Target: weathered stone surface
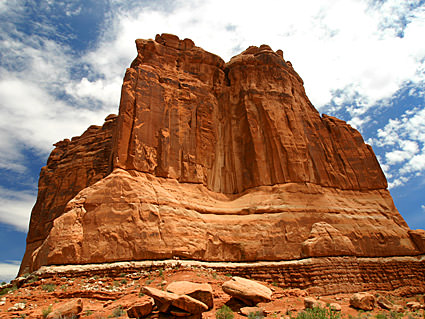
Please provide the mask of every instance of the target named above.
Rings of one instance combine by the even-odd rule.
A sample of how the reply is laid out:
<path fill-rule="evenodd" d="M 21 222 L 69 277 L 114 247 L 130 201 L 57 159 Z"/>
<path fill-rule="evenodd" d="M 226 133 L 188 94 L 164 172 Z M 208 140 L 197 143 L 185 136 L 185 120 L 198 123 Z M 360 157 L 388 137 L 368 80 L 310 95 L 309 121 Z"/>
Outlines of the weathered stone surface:
<path fill-rule="evenodd" d="M 163 312 L 167 312 L 170 308 L 172 304 L 172 302 L 178 298 L 179 296 L 175 294 L 168 292 L 163 291 L 155 288 L 149 287 L 141 287 L 141 292 L 153 298 L 158 309 L 158 311 Z"/>
<path fill-rule="evenodd" d="M 185 281 L 178 281 L 170 283 L 167 287 L 166 290 L 173 293 L 181 295 L 187 295 L 202 302 L 208 306 L 208 309 L 211 309 L 213 306 L 213 291 L 211 285 L 206 283 L 202 284 Z"/>
<path fill-rule="evenodd" d="M 342 309 L 341 305 L 338 303 L 330 303 L 329 305 L 329 309 L 333 310 L 334 311 L 340 312 Z"/>
<path fill-rule="evenodd" d="M 202 302 L 196 299 L 186 295 L 179 295 L 178 298 L 174 299 L 172 302 L 172 306 L 176 307 L 185 311 L 191 314 L 199 314 L 208 310 L 208 306 Z"/>
<path fill-rule="evenodd" d="M 410 310 L 414 311 L 418 310 L 422 308 L 422 306 L 419 302 L 413 301 L 411 301 L 406 303 L 406 307 Z"/>
<path fill-rule="evenodd" d="M 302 243 L 302 250 L 301 255 L 305 257 L 309 257 L 328 256 L 332 255 L 337 256 L 343 255 L 341 256 L 355 255 L 355 249 L 350 239 L 332 226 L 325 222 L 319 222 L 312 225 L 312 229 L 308 239 Z"/>
<path fill-rule="evenodd" d="M 319 307 L 322 308 L 323 308 L 327 305 L 322 301 L 312 297 L 305 297 L 304 300 L 304 305 L 305 309 L 310 309 Z"/>
<path fill-rule="evenodd" d="M 404 313 L 405 311 L 404 307 L 400 305 L 393 305 L 392 310 L 393 311 L 400 313 Z"/>
<path fill-rule="evenodd" d="M 264 309 L 260 307 L 241 307 L 240 310 L 241 314 L 245 316 L 249 316 L 250 313 L 259 314 L 261 315 L 259 316 L 264 316 L 265 314 Z"/>
<path fill-rule="evenodd" d="M 8 308 L 8 312 L 20 311 L 25 309 L 26 305 L 25 303 L 15 303 L 13 307 Z"/>
<path fill-rule="evenodd" d="M 302 80 L 280 52 L 273 52 L 268 46 L 250 47 L 227 63 L 215 55 L 196 47 L 190 39 L 181 40 L 171 35 L 161 35 L 152 40 L 136 40 L 138 55 L 125 74 L 118 118 L 109 117 L 102 128 L 92 127 L 79 138 L 58 143 L 41 175 L 38 201 L 33 211 L 27 247 L 20 273 L 29 272 L 46 265 L 100 263 L 120 261 L 173 258 L 219 261 L 293 260 L 308 256 L 408 256 L 421 254 L 421 238 L 409 232 L 409 228 L 394 206 L 383 174 L 370 146 L 365 144 L 360 134 L 343 121 L 318 113 L 310 103 L 304 91 Z"/>
<path fill-rule="evenodd" d="M 409 230 L 409 234 L 420 252 L 425 254 L 425 230 L 417 229 L 419 230 Z"/>
<path fill-rule="evenodd" d="M 363 292 L 359 292 L 361 293 L 356 293 L 351 296 L 350 301 L 350 306 L 351 306 L 357 309 L 360 309 L 368 311 L 373 310 L 375 305 L 375 298 L 372 294 Z"/>
<path fill-rule="evenodd" d="M 202 302 L 196 299 L 184 294 L 178 294 L 170 292 L 163 291 L 155 288 L 149 287 L 142 287 L 141 291 L 147 295 L 153 298 L 157 307 L 159 312 L 170 312 L 173 307 L 180 309 L 190 314 L 199 314 L 208 310 L 208 306 Z"/>
<path fill-rule="evenodd" d="M 26 251 L 21 264 L 20 274 L 28 273 L 34 270 L 32 266 L 34 255 L 48 235 L 53 225 L 54 220 L 63 214 L 67 203 L 81 190 L 93 184 L 107 175 L 111 170 L 112 135 L 116 125 L 117 115 L 108 115 L 102 127 L 91 125 L 81 136 L 63 140 L 55 144 L 55 148 L 51 153 L 47 161 L 47 165 L 41 169 L 38 187 L 38 193 L 37 200 L 31 214 Z"/>
<path fill-rule="evenodd" d="M 143 299 L 139 300 L 133 304 L 127 309 L 127 313 L 128 317 L 133 318 L 139 318 L 144 317 L 151 313 L 153 308 L 153 302 L 152 298 L 144 296 L 147 298 L 141 298 Z"/>
<path fill-rule="evenodd" d="M 83 308 L 83 304 L 82 299 L 76 299 L 67 302 L 58 306 L 59 307 L 55 307 L 51 313 L 47 315 L 47 319 L 64 318 L 73 318 L 77 317 L 80 312 L 81 312 Z"/>
<path fill-rule="evenodd" d="M 382 296 L 379 296 L 376 301 L 378 305 L 379 306 L 384 309 L 389 310 L 391 310 L 392 309 L 394 305 L 388 300 Z"/>
<path fill-rule="evenodd" d="M 261 302 L 267 302 L 271 300 L 272 292 L 269 288 L 257 282 L 245 278 L 237 277 L 232 277 L 232 279 L 227 281 L 223 283 L 222 287 L 223 291 L 231 296 L 240 300 L 248 305 L 255 305 Z"/>

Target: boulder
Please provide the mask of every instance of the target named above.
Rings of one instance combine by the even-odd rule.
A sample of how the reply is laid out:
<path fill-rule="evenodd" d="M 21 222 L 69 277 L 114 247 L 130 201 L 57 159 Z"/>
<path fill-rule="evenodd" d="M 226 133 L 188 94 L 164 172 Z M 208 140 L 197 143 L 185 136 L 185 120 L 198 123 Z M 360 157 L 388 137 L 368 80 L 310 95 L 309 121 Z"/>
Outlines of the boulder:
<path fill-rule="evenodd" d="M 8 309 L 9 312 L 18 311 L 24 310 L 26 306 L 26 304 L 24 303 L 15 303 L 14 306 L 13 306 L 9 308 Z"/>
<path fill-rule="evenodd" d="M 342 309 L 341 305 L 338 303 L 330 303 L 329 305 L 329 309 L 333 310 L 334 311 L 340 312 Z"/>
<path fill-rule="evenodd" d="M 49 315 L 48 313 L 47 319 L 66 318 L 71 318 L 76 317 L 79 315 L 83 308 L 83 304 L 82 299 L 74 299 L 72 300 L 67 302 L 59 305 L 53 308 L 53 310 Z"/>
<path fill-rule="evenodd" d="M 376 301 L 378 305 L 379 306 L 383 309 L 390 310 L 393 308 L 393 304 L 387 299 L 382 296 L 379 296 Z"/>
<path fill-rule="evenodd" d="M 127 314 L 129 318 L 139 318 L 144 317 L 151 313 L 154 305 L 152 298 L 148 297 L 147 298 L 143 298 L 130 306 L 127 310 Z"/>
<path fill-rule="evenodd" d="M 224 282 L 222 286 L 223 291 L 231 296 L 240 300 L 248 305 L 255 305 L 260 302 L 267 302 L 271 301 L 272 291 L 267 287 L 255 281 L 244 278 L 238 277 L 232 277 L 231 280 Z"/>
<path fill-rule="evenodd" d="M 172 302 L 178 298 L 179 298 L 179 295 L 172 293 L 163 291 L 155 288 L 145 286 L 141 288 L 141 292 L 153 298 L 155 303 L 155 304 L 160 312 L 167 312 L 170 308 L 172 304 Z"/>
<path fill-rule="evenodd" d="M 206 283 L 202 284 L 185 281 L 178 281 L 170 283 L 167 287 L 166 290 L 173 293 L 181 295 L 187 295 L 202 302 L 208 306 L 208 309 L 212 309 L 213 305 L 213 291 L 211 285 Z"/>
<path fill-rule="evenodd" d="M 395 312 L 402 313 L 406 312 L 405 311 L 404 307 L 400 305 L 395 304 L 395 305 L 392 306 L 391 310 Z"/>
<path fill-rule="evenodd" d="M 318 307 L 323 308 L 324 308 L 326 304 L 324 302 L 312 297 L 305 297 L 304 300 L 304 305 L 305 309 L 309 309 Z"/>
<path fill-rule="evenodd" d="M 419 302 L 413 301 L 411 301 L 406 303 L 406 306 L 409 310 L 414 311 L 418 310 L 422 308 L 422 306 Z"/>
<path fill-rule="evenodd" d="M 176 307 L 185 311 L 191 314 L 199 314 L 208 310 L 208 306 L 202 302 L 189 296 L 185 295 L 179 295 L 177 298 L 172 301 L 172 306 Z"/>
<path fill-rule="evenodd" d="M 375 298 L 372 294 L 364 292 L 360 292 L 352 295 L 350 299 L 350 304 L 353 308 L 360 309 L 368 311 L 373 310 L 375 306 Z"/>

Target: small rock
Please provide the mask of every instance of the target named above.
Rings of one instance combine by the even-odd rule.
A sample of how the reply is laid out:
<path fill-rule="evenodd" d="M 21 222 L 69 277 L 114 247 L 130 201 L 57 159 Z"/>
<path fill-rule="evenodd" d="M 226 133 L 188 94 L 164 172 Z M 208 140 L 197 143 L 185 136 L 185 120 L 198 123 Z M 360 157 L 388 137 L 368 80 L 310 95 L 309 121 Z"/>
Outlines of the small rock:
<path fill-rule="evenodd" d="M 393 305 L 391 309 L 392 311 L 400 313 L 404 313 L 404 308 L 400 305 Z"/>
<path fill-rule="evenodd" d="M 356 293 L 350 297 L 350 304 L 353 308 L 360 309 L 368 311 L 373 310 L 375 305 L 375 298 L 372 294 L 363 292 L 359 292 L 361 293 Z"/>
<path fill-rule="evenodd" d="M 422 306 L 419 302 L 411 301 L 406 304 L 406 307 L 410 310 L 414 311 L 418 310 L 422 308 Z"/>
<path fill-rule="evenodd" d="M 255 281 L 239 277 L 232 277 L 232 279 L 223 283 L 222 287 L 223 291 L 231 296 L 240 300 L 248 305 L 255 305 L 260 302 L 271 302 L 272 291 L 267 287 Z"/>
<path fill-rule="evenodd" d="M 244 308 L 240 308 L 240 311 L 243 315 L 248 316 L 249 316 L 250 313 L 259 313 L 264 316 L 265 314 L 264 309 L 259 307 L 242 307 Z"/>
<path fill-rule="evenodd" d="M 55 309 L 46 317 L 47 319 L 62 318 L 66 318 L 77 317 L 80 312 L 81 312 L 83 308 L 83 304 L 82 299 L 75 299 L 60 305 Z"/>
<path fill-rule="evenodd" d="M 377 299 L 377 304 L 382 308 L 387 310 L 391 310 L 393 306 L 393 304 L 388 300 L 382 296 L 379 296 Z"/>
<path fill-rule="evenodd" d="M 7 310 L 10 311 L 19 311 L 24 310 L 26 306 L 25 303 L 15 303 L 14 306 L 11 307 Z"/>
<path fill-rule="evenodd" d="M 2 297 L 0 300 L 0 306 L 4 305 L 6 302 L 6 297 Z"/>
<path fill-rule="evenodd" d="M 305 297 L 304 299 L 304 303 L 305 309 L 310 309 L 318 307 L 323 308 L 324 308 L 326 304 L 322 301 L 316 299 L 312 297 Z"/>
<path fill-rule="evenodd" d="M 342 309 L 341 305 L 338 303 L 330 303 L 329 308 L 330 309 L 334 311 L 336 311 L 340 312 Z"/>

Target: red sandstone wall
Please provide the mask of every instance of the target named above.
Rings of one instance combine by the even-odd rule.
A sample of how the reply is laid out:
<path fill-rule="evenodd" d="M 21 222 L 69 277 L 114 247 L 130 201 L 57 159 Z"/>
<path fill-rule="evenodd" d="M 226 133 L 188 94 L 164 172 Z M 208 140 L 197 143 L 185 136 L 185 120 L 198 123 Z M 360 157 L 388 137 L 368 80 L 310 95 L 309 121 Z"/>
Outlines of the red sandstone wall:
<path fill-rule="evenodd" d="M 62 215 L 68 202 L 83 189 L 95 183 L 107 175 L 111 170 L 112 135 L 116 125 L 116 116 L 108 116 L 103 126 L 91 126 L 80 136 L 58 142 L 48 158 L 47 165 L 41 169 L 38 188 L 37 200 L 31 214 L 26 251 L 22 261 L 20 273 L 25 272 L 25 268 L 32 263 L 31 256 L 34 251 L 39 248 L 49 234 L 55 219 Z"/>

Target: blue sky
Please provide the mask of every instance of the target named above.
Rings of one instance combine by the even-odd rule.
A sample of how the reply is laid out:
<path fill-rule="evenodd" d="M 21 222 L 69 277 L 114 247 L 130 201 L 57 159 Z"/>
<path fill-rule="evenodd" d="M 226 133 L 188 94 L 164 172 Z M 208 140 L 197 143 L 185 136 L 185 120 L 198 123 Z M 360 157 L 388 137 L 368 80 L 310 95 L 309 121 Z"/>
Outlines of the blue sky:
<path fill-rule="evenodd" d="M 156 34 L 166 32 L 193 39 L 195 44 L 228 60 L 251 45 L 269 44 L 274 50 L 283 49 L 285 60 L 290 60 L 304 81 L 307 94 L 318 111 L 344 119 L 361 131 L 364 138 L 373 148 L 386 174 L 396 206 L 411 228 L 425 228 L 425 51 L 425 1 L 401 0 L 298 0 L 264 0 L 260 2 L 218 0 L 152 1 L 90 0 L 62 1 L 0 0 L 0 173 L 0 280 L 9 280 L 15 275 L 23 254 L 30 212 L 36 198 L 38 175 L 56 141 L 81 134 L 91 124 L 101 125 L 106 115 L 118 112 L 121 82 L 125 71 L 136 55 L 134 40 L 138 38 L 154 38 Z"/>

